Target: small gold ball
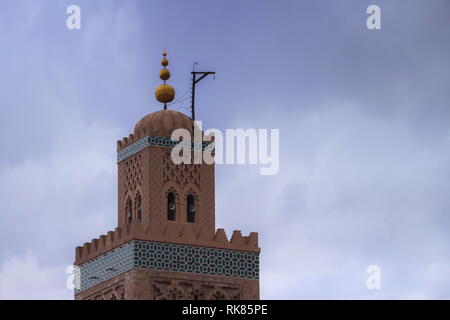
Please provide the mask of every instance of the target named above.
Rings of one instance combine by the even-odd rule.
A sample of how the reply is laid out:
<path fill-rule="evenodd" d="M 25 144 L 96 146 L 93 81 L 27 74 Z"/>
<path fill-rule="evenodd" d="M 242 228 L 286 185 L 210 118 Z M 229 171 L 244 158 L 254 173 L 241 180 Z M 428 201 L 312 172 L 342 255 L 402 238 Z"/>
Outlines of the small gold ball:
<path fill-rule="evenodd" d="M 159 102 L 166 103 L 172 102 L 175 96 L 175 92 L 174 88 L 170 85 L 166 84 L 160 84 L 156 89 L 155 94 L 156 98 Z"/>
<path fill-rule="evenodd" d="M 165 58 L 161 60 L 161 64 L 165 67 L 169 64 L 168 60 Z"/>
<path fill-rule="evenodd" d="M 168 80 L 170 77 L 170 71 L 167 69 L 162 69 L 160 72 L 160 79 L 166 81 L 164 80 Z"/>

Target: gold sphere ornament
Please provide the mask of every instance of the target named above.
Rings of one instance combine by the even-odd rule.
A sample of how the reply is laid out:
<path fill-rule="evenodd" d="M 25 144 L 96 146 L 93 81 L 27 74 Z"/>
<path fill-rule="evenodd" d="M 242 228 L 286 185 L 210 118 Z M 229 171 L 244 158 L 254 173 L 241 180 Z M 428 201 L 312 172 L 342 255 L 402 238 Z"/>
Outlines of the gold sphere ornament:
<path fill-rule="evenodd" d="M 168 109 L 167 108 L 167 103 L 168 103 L 174 100 L 175 96 L 175 89 L 170 85 L 165 83 L 170 77 L 170 71 L 165 67 L 168 65 L 167 54 L 166 50 L 164 48 L 163 54 L 163 58 L 161 62 L 164 68 L 160 71 L 160 79 L 164 81 L 165 82 L 157 87 L 155 93 L 156 99 L 164 104 L 164 110 Z"/>
<path fill-rule="evenodd" d="M 167 69 L 162 69 L 160 72 L 160 79 L 165 81 L 169 79 L 170 77 L 170 71 Z"/>
<path fill-rule="evenodd" d="M 171 85 L 165 84 L 161 84 L 156 88 L 155 95 L 157 100 L 165 104 L 171 102 L 175 97 L 175 90 Z"/>

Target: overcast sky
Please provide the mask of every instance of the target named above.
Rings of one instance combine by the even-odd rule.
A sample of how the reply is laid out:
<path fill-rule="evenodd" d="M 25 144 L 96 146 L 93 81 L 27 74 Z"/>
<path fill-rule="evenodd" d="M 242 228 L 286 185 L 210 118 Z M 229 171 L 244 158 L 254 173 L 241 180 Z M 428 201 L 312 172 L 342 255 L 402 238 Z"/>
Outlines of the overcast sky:
<path fill-rule="evenodd" d="M 116 140 L 128 135 L 141 117 L 162 107 L 154 99 L 163 47 L 167 49 L 172 77 L 170 81 L 180 97 L 188 88 L 193 62 L 198 62 L 197 70 L 217 71 L 216 79 L 207 78 L 198 85 L 197 116 L 205 128 L 280 128 L 280 172 L 273 176 L 259 176 L 259 166 L 217 165 L 216 170 L 216 228 L 225 227 L 229 236 L 234 229 L 259 232 L 261 249 L 261 297 L 268 299 L 299 299 L 304 298 L 349 299 L 450 298 L 450 109 L 450 2 L 446 0 L 371 0 L 306 0 L 216 0 L 177 1 L 61 0 L 0 1 L 0 298 L 73 299 L 73 292 L 66 288 L 67 268 L 74 260 L 74 248 L 115 228 L 117 209 Z M 66 29 L 66 8 L 72 3 L 81 7 L 81 30 Z M 366 9 L 370 3 L 380 5 L 382 30 L 368 30 Z M 368 265 L 381 267 L 381 290 L 369 290 L 366 285 Z M 176 109 L 185 112 L 188 101 Z"/>

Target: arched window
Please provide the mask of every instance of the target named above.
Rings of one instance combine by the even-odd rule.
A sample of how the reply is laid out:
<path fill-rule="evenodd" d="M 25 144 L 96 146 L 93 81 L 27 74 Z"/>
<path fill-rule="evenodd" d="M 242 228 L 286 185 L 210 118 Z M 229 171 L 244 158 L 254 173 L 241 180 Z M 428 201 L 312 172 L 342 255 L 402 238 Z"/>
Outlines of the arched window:
<path fill-rule="evenodd" d="M 142 199 L 140 194 L 139 193 L 136 197 L 135 201 L 136 211 L 136 216 L 137 218 L 141 223 L 142 219 L 142 207 L 141 209 L 142 203 Z"/>
<path fill-rule="evenodd" d="M 126 220 L 129 224 L 131 222 L 132 218 L 132 202 L 130 198 L 128 198 L 126 203 L 126 207 L 125 211 L 126 215 Z"/>
<path fill-rule="evenodd" d="M 173 192 L 169 192 L 167 196 L 167 219 L 173 221 L 175 220 L 176 214 L 176 206 L 175 195 Z"/>
<path fill-rule="evenodd" d="M 191 223 L 195 223 L 196 206 L 195 205 L 195 197 L 191 194 L 187 196 L 187 222 Z"/>

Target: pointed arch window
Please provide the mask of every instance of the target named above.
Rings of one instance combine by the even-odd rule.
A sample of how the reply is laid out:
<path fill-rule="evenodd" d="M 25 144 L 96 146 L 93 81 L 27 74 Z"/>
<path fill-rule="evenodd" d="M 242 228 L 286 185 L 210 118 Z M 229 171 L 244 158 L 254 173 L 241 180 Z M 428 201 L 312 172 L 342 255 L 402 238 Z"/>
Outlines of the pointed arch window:
<path fill-rule="evenodd" d="M 167 196 L 167 220 L 174 221 L 176 216 L 176 201 L 175 195 L 173 192 L 169 192 Z"/>
<path fill-rule="evenodd" d="M 196 210 L 195 197 L 191 194 L 187 196 L 187 222 L 191 223 L 195 223 L 196 217 Z"/>
<path fill-rule="evenodd" d="M 137 218 L 141 223 L 142 219 L 142 198 L 140 194 L 139 193 L 136 197 L 135 201 L 136 211 L 136 216 Z"/>
<path fill-rule="evenodd" d="M 128 197 L 126 204 L 125 212 L 126 214 L 126 222 L 129 223 L 131 222 L 132 218 L 132 200 L 129 198 Z"/>

